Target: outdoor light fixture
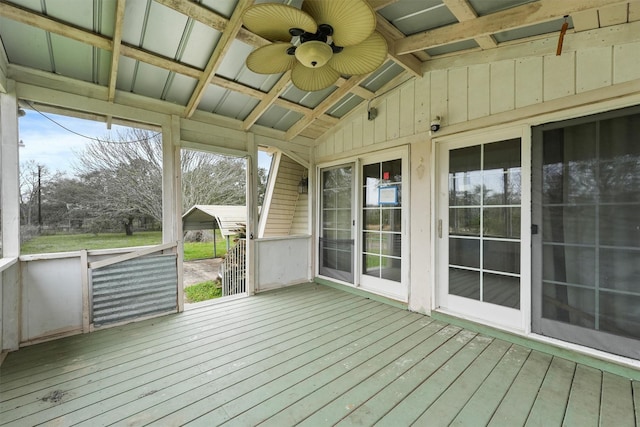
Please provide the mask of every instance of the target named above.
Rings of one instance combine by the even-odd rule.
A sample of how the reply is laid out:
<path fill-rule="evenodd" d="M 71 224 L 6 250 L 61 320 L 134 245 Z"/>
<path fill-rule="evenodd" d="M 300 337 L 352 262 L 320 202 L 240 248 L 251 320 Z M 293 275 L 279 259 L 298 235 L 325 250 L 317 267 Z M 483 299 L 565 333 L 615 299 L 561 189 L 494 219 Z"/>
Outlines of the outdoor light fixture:
<path fill-rule="evenodd" d="M 25 110 L 21 108 L 18 108 L 18 117 L 24 117 L 26 114 Z"/>
<path fill-rule="evenodd" d="M 305 176 L 302 177 L 298 185 L 298 193 L 301 194 L 307 194 L 308 192 L 308 179 L 305 174 Z"/>

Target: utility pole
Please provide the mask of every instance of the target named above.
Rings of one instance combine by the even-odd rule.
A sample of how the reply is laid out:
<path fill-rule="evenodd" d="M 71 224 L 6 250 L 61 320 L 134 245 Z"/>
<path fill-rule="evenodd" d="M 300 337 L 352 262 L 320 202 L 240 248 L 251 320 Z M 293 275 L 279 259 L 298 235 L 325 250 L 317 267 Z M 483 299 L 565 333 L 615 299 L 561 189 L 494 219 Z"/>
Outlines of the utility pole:
<path fill-rule="evenodd" d="M 42 225 L 41 204 L 41 174 L 42 166 L 38 164 L 38 221 L 39 231 L 40 233 L 42 229 Z"/>

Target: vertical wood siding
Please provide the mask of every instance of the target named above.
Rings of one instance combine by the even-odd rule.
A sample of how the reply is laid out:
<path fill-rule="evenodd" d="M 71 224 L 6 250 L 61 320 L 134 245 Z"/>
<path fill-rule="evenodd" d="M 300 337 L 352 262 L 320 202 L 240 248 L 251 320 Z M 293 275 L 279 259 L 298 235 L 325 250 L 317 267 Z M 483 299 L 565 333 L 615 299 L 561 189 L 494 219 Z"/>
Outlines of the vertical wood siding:
<path fill-rule="evenodd" d="M 316 149 L 316 158 L 319 162 L 326 158 L 370 146 L 375 149 L 374 145 L 428 131 L 431 119 L 437 115 L 442 116 L 442 126 L 448 126 L 554 100 L 613 85 L 640 79 L 640 43 L 637 36 L 604 33 L 602 29 L 580 40 L 578 48 L 567 48 L 560 57 L 555 55 L 555 49 L 540 48 L 541 54 L 434 70 L 425 73 L 423 77 L 408 82 L 388 94 L 373 101 L 370 105 L 378 110 L 377 118 L 372 121 L 367 120 L 365 108 L 342 121 L 333 131 L 319 139 Z M 601 41 L 608 37 L 613 41 L 607 42 Z M 640 29 L 637 23 L 633 23 L 635 29 Z M 623 40 L 632 37 L 635 41 Z"/>

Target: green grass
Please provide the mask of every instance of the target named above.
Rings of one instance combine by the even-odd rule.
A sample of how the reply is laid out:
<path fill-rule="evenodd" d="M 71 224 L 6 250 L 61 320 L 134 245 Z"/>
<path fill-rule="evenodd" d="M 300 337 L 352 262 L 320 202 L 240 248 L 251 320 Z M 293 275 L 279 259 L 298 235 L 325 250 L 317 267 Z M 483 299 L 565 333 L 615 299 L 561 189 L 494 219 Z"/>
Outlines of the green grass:
<path fill-rule="evenodd" d="M 127 236 L 123 233 L 77 234 L 69 234 L 47 235 L 38 236 L 22 244 L 21 249 L 21 254 L 34 254 L 58 252 L 65 252 L 85 249 L 89 250 L 156 245 L 162 243 L 162 235 L 160 231 L 154 231 L 152 232 L 136 232 L 131 236 Z"/>
<path fill-rule="evenodd" d="M 212 281 L 206 281 L 188 287 L 184 290 L 186 298 L 186 303 L 194 303 L 208 300 L 221 297 L 222 295 L 222 289 L 217 286 L 216 282 Z"/>
<path fill-rule="evenodd" d="M 38 236 L 22 244 L 20 253 L 24 255 L 30 254 L 53 253 L 75 251 L 84 249 L 90 250 L 156 245 L 162 243 L 162 234 L 159 230 L 152 232 L 136 232 L 131 236 L 127 236 L 123 233 L 79 234 L 63 234 Z M 184 261 L 198 259 L 213 258 L 213 242 L 184 242 Z M 226 254 L 226 243 L 217 230 L 216 241 L 216 256 L 220 257 Z"/>

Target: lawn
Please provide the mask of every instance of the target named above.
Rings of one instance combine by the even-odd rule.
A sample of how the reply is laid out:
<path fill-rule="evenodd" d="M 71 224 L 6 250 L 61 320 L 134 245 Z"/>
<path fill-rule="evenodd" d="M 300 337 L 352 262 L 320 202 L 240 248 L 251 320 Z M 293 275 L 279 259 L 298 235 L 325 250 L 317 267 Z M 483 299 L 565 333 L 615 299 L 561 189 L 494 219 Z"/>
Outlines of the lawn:
<path fill-rule="evenodd" d="M 127 236 L 123 233 L 77 234 L 63 234 L 38 236 L 22 244 L 21 249 L 21 255 L 75 251 L 85 249 L 89 250 L 130 247 L 156 245 L 162 243 L 162 235 L 160 231 L 152 232 L 136 232 L 131 236 Z M 213 258 L 213 242 L 185 242 L 184 247 L 184 260 L 187 261 L 196 259 Z M 226 254 L 226 243 L 217 230 L 216 241 L 216 255 L 220 257 Z"/>
<path fill-rule="evenodd" d="M 193 303 L 221 297 L 222 295 L 222 290 L 216 282 L 212 281 L 205 281 L 185 288 L 185 295 L 187 303 Z"/>

